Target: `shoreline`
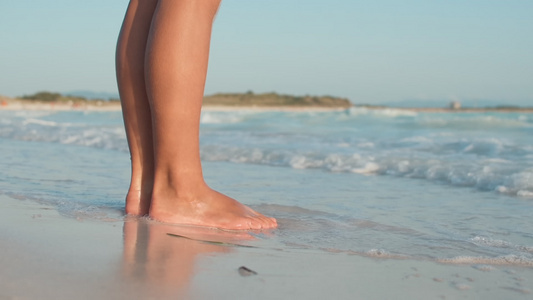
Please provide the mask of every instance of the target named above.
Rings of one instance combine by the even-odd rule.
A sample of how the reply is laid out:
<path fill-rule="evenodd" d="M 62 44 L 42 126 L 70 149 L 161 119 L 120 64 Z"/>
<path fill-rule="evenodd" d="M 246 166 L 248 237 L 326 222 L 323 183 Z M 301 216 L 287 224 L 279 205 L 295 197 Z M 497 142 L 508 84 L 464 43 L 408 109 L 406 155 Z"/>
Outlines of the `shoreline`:
<path fill-rule="evenodd" d="M 500 113 L 533 113 L 533 107 L 521 108 L 469 108 L 467 107 L 458 109 L 444 108 L 407 107 L 369 106 L 362 106 L 354 105 L 350 107 L 307 106 L 243 106 L 221 105 L 214 105 L 204 104 L 201 111 L 218 112 L 245 111 L 268 112 L 320 112 L 345 111 L 351 108 L 355 108 L 380 111 L 391 110 L 403 111 L 417 113 L 487 113 L 491 112 Z M 107 102 L 99 101 L 80 103 L 51 103 L 23 101 L 15 99 L 0 97 L 0 111 L 15 111 L 20 110 L 43 111 L 122 111 L 121 104 L 116 102 Z"/>
<path fill-rule="evenodd" d="M 423 260 L 371 257 L 355 254 L 290 248 L 274 249 L 278 245 L 264 237 L 260 240 L 245 240 L 246 233 L 230 232 L 226 233 L 200 228 L 174 226 L 139 218 L 122 217 L 120 211 L 112 212 L 108 221 L 62 216 L 55 206 L 0 194 L 3 205 L 0 222 L 8 230 L 1 233 L 0 258 L 3 267 L 0 271 L 0 299 L 95 299 L 140 298 L 161 299 L 179 298 L 196 299 L 243 299 L 253 295 L 258 299 L 274 299 L 288 295 L 295 299 L 322 299 L 331 296 L 338 299 L 351 299 L 356 295 L 370 299 L 418 299 L 478 297 L 486 299 L 527 298 L 531 293 L 531 267 L 506 265 L 464 264 L 449 264 Z M 239 273 L 241 265 L 258 273 L 252 275 Z M 249 248 L 232 246 L 232 244 L 250 244 L 256 246 Z M 167 233 L 176 234 L 185 238 L 174 237 Z M 390 287 L 383 290 L 384 282 Z"/>
<path fill-rule="evenodd" d="M 259 291 L 258 299 L 274 299 L 290 294 L 295 299 L 323 299 L 333 291 L 336 299 L 349 299 L 358 294 L 365 298 L 392 299 L 481 297 L 485 299 L 526 298 L 531 295 L 531 268 L 526 266 L 499 265 L 487 265 L 480 263 L 450 264 L 414 259 L 367 257 L 355 254 L 288 248 L 272 250 L 275 245 L 266 238 L 261 241 L 245 240 L 246 233 L 223 233 L 208 229 L 174 226 L 139 218 L 121 217 L 120 212 L 112 212 L 110 220 L 77 219 L 61 215 L 54 206 L 0 195 L 3 205 L 0 222 L 6 228 L 12 228 L 0 234 L 4 242 L 0 246 L 0 261 L 3 267 L 0 271 L 0 298 L 13 299 L 116 299 L 125 295 L 133 299 L 147 298 L 156 299 L 182 298 L 193 299 L 243 299 Z M 239 274 L 240 265 L 255 271 L 255 275 Z M 231 246 L 233 244 L 258 245 L 251 248 Z M 381 288 L 385 281 L 390 288 Z M 172 237 L 169 233 L 188 238 Z M 201 240 L 221 242 L 210 243 Z"/>

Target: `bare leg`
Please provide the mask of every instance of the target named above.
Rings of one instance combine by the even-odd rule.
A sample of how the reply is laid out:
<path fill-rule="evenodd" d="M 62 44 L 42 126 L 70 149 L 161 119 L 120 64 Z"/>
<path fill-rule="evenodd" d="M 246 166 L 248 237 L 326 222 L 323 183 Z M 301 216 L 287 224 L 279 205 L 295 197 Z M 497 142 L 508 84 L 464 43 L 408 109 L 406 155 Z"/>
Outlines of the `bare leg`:
<path fill-rule="evenodd" d="M 150 213 L 151 218 L 164 222 L 195 225 L 231 229 L 248 229 L 271 228 L 276 226 L 275 219 L 265 217 L 231 198 L 210 189 L 204 182 L 199 152 L 199 124 L 207 67 L 212 23 L 221 0 L 190 1 L 186 0 L 159 0 L 153 19 L 148 41 L 145 65 L 146 85 L 152 111 L 155 156 L 155 173 Z"/>
<path fill-rule="evenodd" d="M 131 0 L 121 30 L 117 46 L 116 61 L 117 78 L 121 101 L 126 131 L 131 157 L 132 170 L 130 187 L 126 199 L 125 213 L 135 215 L 148 215 L 152 195 L 154 166 L 153 157 L 152 122 L 150 108 L 145 86 L 144 69 L 145 50 L 153 14 L 158 0 Z"/>
<path fill-rule="evenodd" d="M 126 213 L 137 215 L 149 214 L 153 218 L 164 222 L 232 229 L 247 229 L 270 228 L 277 226 L 275 219 L 265 217 L 231 198 L 210 189 L 204 182 L 199 154 L 199 119 L 206 73 L 212 22 L 220 1 L 216 0 L 195 1 L 185 0 L 131 0 L 117 45 L 117 78 L 122 102 L 125 125 L 132 162 L 132 174 L 130 187 L 126 199 Z"/>

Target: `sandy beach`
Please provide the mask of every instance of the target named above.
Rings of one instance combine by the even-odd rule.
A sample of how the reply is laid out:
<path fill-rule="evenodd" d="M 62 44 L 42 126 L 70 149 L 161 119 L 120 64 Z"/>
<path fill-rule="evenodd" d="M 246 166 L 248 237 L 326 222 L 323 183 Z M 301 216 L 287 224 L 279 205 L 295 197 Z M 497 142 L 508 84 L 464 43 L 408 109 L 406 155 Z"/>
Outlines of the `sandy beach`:
<path fill-rule="evenodd" d="M 269 247 L 268 243 L 252 248 L 237 247 L 228 243 L 254 245 L 245 233 L 226 233 L 160 224 L 143 219 L 110 220 L 106 222 L 70 219 L 58 214 L 54 208 L 14 199 L 1 195 L 2 207 L 0 220 L 2 228 L 0 250 L 0 299 L 277 299 L 512 299 L 526 299 L 531 296 L 532 272 L 531 268 L 440 264 L 432 262 L 371 258 L 354 255 Z M 229 244 L 216 244 L 170 236 L 167 232 L 200 240 L 221 241 Z M 254 271 L 256 275 L 238 271 L 243 266 Z"/>

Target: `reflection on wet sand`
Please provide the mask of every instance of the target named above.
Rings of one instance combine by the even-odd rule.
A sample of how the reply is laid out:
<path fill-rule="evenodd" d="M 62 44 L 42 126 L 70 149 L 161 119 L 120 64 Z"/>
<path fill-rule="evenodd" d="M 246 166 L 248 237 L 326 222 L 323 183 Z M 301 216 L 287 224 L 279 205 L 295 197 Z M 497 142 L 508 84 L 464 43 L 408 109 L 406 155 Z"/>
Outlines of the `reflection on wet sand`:
<path fill-rule="evenodd" d="M 186 299 L 191 279 L 195 273 L 195 262 L 205 254 L 226 253 L 232 251 L 231 244 L 253 239 L 251 235 L 245 232 L 228 232 L 205 228 L 176 226 L 159 223 L 140 218 L 127 218 L 124 224 L 124 246 L 122 267 L 121 271 L 127 285 L 124 292 L 140 299 L 157 299 L 161 298 Z"/>

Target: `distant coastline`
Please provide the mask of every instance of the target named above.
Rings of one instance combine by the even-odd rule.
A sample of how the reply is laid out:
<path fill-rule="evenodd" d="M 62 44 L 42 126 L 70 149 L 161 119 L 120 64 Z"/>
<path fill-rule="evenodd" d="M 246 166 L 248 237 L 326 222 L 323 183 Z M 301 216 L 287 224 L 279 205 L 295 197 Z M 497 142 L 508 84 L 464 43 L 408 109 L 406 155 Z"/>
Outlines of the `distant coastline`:
<path fill-rule="evenodd" d="M 496 112 L 508 113 L 510 112 L 533 113 L 533 107 L 513 107 L 500 106 L 492 107 L 470 107 L 452 108 L 444 107 L 440 108 L 430 107 L 399 107 L 385 106 L 363 105 L 354 105 L 353 107 L 363 108 L 371 110 L 379 110 L 392 109 L 397 110 L 417 112 L 434 113 L 473 113 Z"/>
<path fill-rule="evenodd" d="M 221 93 L 205 96 L 203 102 L 203 109 L 211 111 L 250 110 L 285 111 L 320 111 L 345 110 L 353 107 L 371 110 L 397 110 L 428 113 L 461 113 L 510 112 L 533 113 L 533 107 L 498 106 L 494 107 L 461 107 L 455 103 L 451 103 L 449 107 L 436 108 L 420 107 L 401 107 L 358 104 L 353 104 L 346 98 L 327 96 L 298 96 L 269 93 L 256 94 L 250 91 L 245 93 Z M 87 99 L 82 97 L 63 95 L 58 93 L 40 92 L 32 95 L 28 95 L 17 98 L 12 98 L 0 95 L 0 110 L 78 110 L 101 111 L 121 111 L 121 104 L 119 99 Z"/>

